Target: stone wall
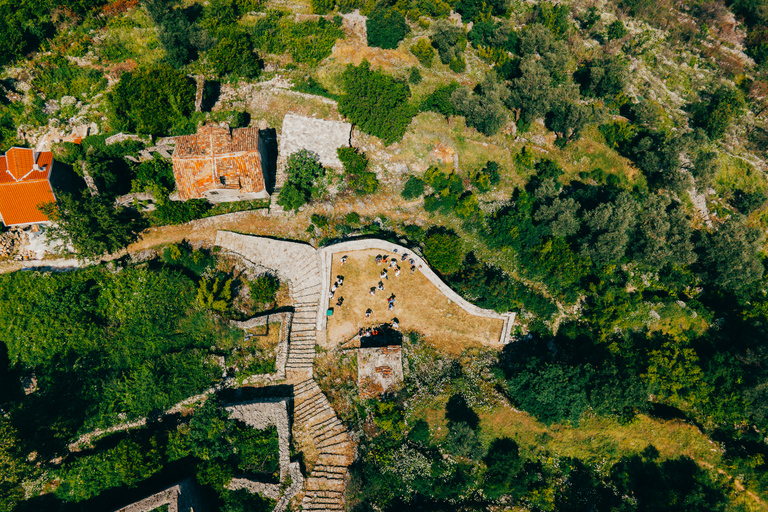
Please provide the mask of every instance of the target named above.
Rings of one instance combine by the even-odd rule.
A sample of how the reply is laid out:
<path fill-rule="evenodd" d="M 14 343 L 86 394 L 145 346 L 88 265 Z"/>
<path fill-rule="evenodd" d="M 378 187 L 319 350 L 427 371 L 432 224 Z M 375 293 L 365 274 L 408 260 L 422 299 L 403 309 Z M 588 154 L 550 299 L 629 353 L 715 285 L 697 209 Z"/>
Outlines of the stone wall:
<path fill-rule="evenodd" d="M 288 468 L 290 461 L 289 445 L 290 441 L 290 428 L 287 409 L 289 398 L 285 397 L 278 398 L 267 398 L 231 405 L 226 407 L 232 418 L 242 421 L 252 428 L 261 430 L 275 424 L 278 432 L 280 472 L 280 483 L 284 482 L 288 474 Z"/>
<path fill-rule="evenodd" d="M 240 322 L 232 320 L 231 324 L 246 331 L 257 326 L 267 325 L 270 323 L 280 322 L 280 332 L 276 354 L 275 369 L 275 374 L 254 375 L 249 377 L 242 383 L 246 385 L 267 384 L 281 381 L 285 379 L 286 366 L 288 355 L 288 350 L 289 336 L 293 314 L 290 312 L 282 312 L 280 313 L 269 313 L 256 316 L 248 320 Z"/>
<path fill-rule="evenodd" d="M 202 512 L 205 510 L 196 490 L 195 485 L 191 479 L 185 479 L 177 484 L 129 505 L 125 507 L 118 509 L 114 512 L 150 512 L 164 505 L 168 505 L 169 512 Z"/>

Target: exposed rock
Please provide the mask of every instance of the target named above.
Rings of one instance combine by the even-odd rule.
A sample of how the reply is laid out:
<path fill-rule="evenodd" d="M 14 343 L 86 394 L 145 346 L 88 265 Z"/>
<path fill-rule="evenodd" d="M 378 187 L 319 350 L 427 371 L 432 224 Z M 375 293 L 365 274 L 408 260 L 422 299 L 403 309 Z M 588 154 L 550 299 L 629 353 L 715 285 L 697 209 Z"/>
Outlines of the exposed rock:
<path fill-rule="evenodd" d="M 63 96 L 60 101 L 60 104 L 62 108 L 74 105 L 77 103 L 77 99 L 75 97 L 71 96 Z"/>

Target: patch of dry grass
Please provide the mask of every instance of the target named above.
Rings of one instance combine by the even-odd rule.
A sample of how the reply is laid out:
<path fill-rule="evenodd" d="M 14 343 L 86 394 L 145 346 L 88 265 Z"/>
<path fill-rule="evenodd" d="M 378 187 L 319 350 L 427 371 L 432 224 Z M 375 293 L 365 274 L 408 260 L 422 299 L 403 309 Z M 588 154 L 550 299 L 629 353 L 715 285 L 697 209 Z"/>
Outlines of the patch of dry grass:
<path fill-rule="evenodd" d="M 503 324 L 502 320 L 470 315 L 443 295 L 419 270 L 412 274 L 408 262 L 400 262 L 401 274 L 396 278 L 394 269 L 388 268 L 388 279 L 379 277 L 384 265 L 376 265 L 374 259 L 377 254 L 398 255 L 375 250 L 346 252 L 348 259 L 345 265 L 341 265 L 341 253 L 334 255 L 331 276 L 344 275 L 344 284 L 337 291 L 330 305 L 334 306 L 339 297 L 344 297 L 343 307 L 334 307 L 334 313 L 328 320 L 328 339 L 332 346 L 347 341 L 356 335 L 359 329 L 389 323 L 396 317 L 403 331 L 415 330 L 423 334 L 428 342 L 440 350 L 457 355 L 467 347 L 473 346 L 497 344 Z M 379 280 L 384 284 L 384 291 L 377 290 L 373 296 L 369 291 L 371 287 L 376 287 Z M 387 298 L 395 295 L 395 310 L 389 312 Z M 368 308 L 373 311 L 368 319 L 364 314 Z"/>

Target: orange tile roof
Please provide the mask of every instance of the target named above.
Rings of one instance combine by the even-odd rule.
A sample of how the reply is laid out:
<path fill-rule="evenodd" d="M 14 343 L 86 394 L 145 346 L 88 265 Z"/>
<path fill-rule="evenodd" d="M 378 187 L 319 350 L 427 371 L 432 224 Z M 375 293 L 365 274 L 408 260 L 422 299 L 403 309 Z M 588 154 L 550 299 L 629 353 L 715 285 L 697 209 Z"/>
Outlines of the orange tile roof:
<path fill-rule="evenodd" d="M 8 170 L 17 180 L 21 179 L 32 169 L 34 161 L 34 153 L 32 149 L 21 148 L 13 147 L 6 152 L 6 157 Z"/>
<path fill-rule="evenodd" d="M 37 155 L 38 170 L 34 169 L 35 153 L 32 149 L 14 147 L 8 150 L 5 156 L 0 156 L 0 217 L 6 226 L 41 222 L 45 222 L 49 219 L 38 210 L 38 206 L 48 202 L 56 201 L 48 179 L 52 168 L 53 157 L 51 152 L 42 152 Z"/>
<path fill-rule="evenodd" d="M 56 201 L 50 185 L 47 179 L 14 183 L 5 183 L 0 186 L 0 213 L 3 223 L 7 226 L 48 221 L 47 217 L 37 209 L 43 204 Z"/>

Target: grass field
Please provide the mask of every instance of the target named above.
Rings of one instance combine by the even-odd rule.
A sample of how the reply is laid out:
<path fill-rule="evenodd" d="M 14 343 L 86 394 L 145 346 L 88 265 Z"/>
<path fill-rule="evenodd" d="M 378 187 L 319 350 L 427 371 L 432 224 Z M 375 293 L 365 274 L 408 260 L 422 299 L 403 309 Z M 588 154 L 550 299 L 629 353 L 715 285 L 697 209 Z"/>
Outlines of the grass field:
<path fill-rule="evenodd" d="M 374 260 L 377 254 L 387 254 L 377 250 L 349 251 L 347 263 L 342 266 L 340 261 L 343 254 L 334 255 L 331 276 L 344 275 L 344 282 L 330 302 L 333 307 L 340 296 L 344 298 L 343 307 L 335 307 L 334 314 L 328 319 L 328 339 L 331 344 L 343 343 L 356 335 L 360 327 L 368 327 L 390 322 L 397 317 L 402 331 L 414 330 L 423 334 L 428 342 L 443 351 L 456 354 L 468 347 L 498 343 L 503 320 L 472 316 L 448 299 L 418 270 L 412 275 L 407 262 L 401 264 L 401 274 L 397 278 L 393 269 L 388 269 L 389 279 L 380 279 L 380 273 L 385 265 L 377 265 Z M 371 295 L 369 289 L 376 286 L 380 280 L 384 285 L 384 290 Z M 395 310 L 389 312 L 387 298 L 395 294 Z M 368 319 L 364 314 L 368 308 L 373 311 Z"/>

